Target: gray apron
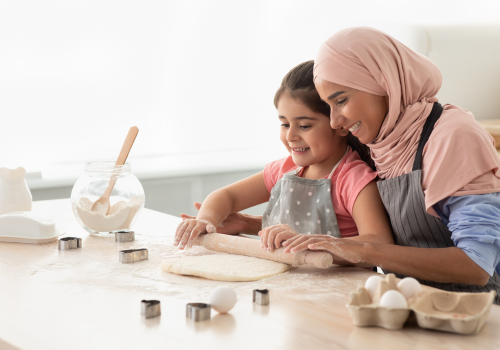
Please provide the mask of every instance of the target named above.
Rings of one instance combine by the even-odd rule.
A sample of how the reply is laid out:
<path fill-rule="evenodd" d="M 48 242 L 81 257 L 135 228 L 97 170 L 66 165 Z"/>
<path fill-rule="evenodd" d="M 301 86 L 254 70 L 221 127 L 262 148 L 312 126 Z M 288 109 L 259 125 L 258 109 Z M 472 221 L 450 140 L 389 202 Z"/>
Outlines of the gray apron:
<path fill-rule="evenodd" d="M 396 245 L 425 248 L 438 248 L 455 247 L 451 237 L 451 233 L 441 220 L 427 213 L 425 209 L 425 197 L 421 186 L 422 170 L 422 157 L 423 149 L 443 109 L 439 103 L 435 103 L 431 113 L 427 119 L 422 132 L 413 166 L 412 172 L 398 177 L 377 182 L 378 189 L 385 207 L 389 215 Z M 488 292 L 495 289 L 497 293 L 495 304 L 500 304 L 500 278 L 496 271 L 485 286 L 450 283 L 443 283 L 418 279 L 420 283 L 426 285 L 447 291 L 464 292 Z M 396 273 L 397 278 L 403 278 L 407 276 Z M 390 272 L 383 269 L 384 273 Z"/>
<path fill-rule="evenodd" d="M 263 228 L 274 225 L 281 224 L 286 224 L 299 233 L 306 234 L 315 234 L 328 235 L 340 238 L 340 233 L 335 212 L 333 206 L 331 195 L 331 178 L 334 172 L 349 150 L 349 146 L 346 152 L 342 158 L 334 167 L 328 178 L 315 180 L 304 178 L 297 176 L 302 168 L 298 168 L 284 175 L 276 184 L 271 191 L 271 196 L 266 209 L 263 215 L 262 224 Z"/>

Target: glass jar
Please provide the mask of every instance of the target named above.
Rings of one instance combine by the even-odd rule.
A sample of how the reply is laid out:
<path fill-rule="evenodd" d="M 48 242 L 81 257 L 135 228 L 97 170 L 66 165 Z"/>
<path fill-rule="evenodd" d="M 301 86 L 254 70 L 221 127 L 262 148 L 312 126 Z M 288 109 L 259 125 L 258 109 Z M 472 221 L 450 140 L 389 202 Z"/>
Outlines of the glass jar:
<path fill-rule="evenodd" d="M 71 199 L 73 212 L 80 225 L 93 236 L 108 237 L 114 236 L 114 231 L 121 230 L 127 230 L 131 228 L 136 220 L 145 203 L 145 197 L 143 188 L 137 177 L 132 174 L 130 164 L 126 163 L 122 166 L 116 166 L 114 161 L 94 161 L 85 164 L 84 173 L 76 182 L 72 190 Z M 105 213 L 91 210 L 92 206 L 105 192 L 111 180 L 117 178 L 109 198 L 109 210 Z"/>

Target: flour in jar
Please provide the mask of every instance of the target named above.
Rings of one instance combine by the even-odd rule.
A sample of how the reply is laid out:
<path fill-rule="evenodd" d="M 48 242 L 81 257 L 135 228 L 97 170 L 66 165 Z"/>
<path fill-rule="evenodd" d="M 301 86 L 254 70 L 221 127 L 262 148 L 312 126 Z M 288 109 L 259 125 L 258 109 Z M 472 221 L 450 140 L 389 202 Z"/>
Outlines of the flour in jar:
<path fill-rule="evenodd" d="M 100 232 L 106 232 L 123 229 L 129 229 L 131 223 L 138 211 L 144 203 L 144 197 L 131 197 L 129 202 L 119 201 L 110 207 L 108 215 L 104 215 L 98 211 L 92 211 L 91 209 L 94 203 L 89 198 L 81 197 L 76 206 L 76 210 L 80 219 L 86 226 L 92 230 Z"/>

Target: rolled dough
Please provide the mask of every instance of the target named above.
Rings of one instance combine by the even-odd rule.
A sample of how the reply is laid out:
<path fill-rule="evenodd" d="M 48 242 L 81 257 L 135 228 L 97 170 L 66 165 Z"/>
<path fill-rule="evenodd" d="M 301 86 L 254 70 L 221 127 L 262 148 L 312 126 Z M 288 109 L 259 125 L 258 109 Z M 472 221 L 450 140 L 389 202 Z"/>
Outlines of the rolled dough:
<path fill-rule="evenodd" d="M 292 267 L 286 264 L 257 258 L 238 255 L 226 254 L 209 254 L 211 255 L 193 256 L 178 258 L 172 258 L 163 260 L 161 264 L 163 270 L 172 273 L 182 275 L 189 275 L 201 277 L 212 280 L 237 282 L 238 281 L 253 281 L 272 276 L 288 271 Z"/>

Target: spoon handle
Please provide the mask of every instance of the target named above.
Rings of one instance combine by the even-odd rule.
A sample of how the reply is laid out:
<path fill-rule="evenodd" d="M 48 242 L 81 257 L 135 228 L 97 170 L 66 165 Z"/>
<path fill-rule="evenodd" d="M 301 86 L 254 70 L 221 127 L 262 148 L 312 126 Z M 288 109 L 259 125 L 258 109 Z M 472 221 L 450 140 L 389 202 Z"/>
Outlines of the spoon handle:
<path fill-rule="evenodd" d="M 134 142 L 139 131 L 139 130 L 136 126 L 132 126 L 134 127 L 131 127 L 125 140 L 115 165 L 124 165 L 131 149 Z"/>

